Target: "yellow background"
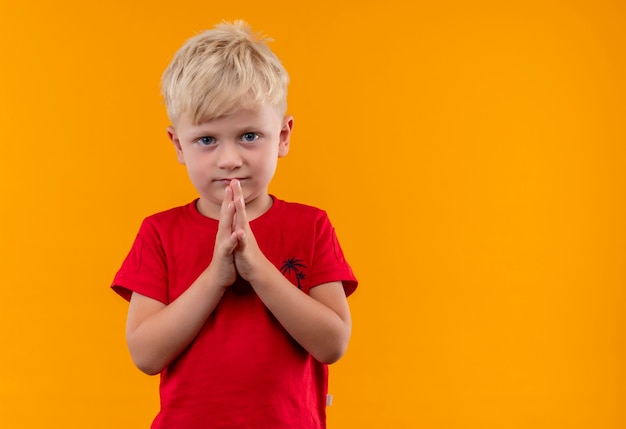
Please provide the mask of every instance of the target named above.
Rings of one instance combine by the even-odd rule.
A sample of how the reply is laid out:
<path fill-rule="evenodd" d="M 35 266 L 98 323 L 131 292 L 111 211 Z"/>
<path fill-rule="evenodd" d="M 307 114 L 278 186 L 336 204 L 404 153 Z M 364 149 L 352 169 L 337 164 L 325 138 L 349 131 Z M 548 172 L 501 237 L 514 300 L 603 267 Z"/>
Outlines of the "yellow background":
<path fill-rule="evenodd" d="M 0 428 L 147 428 L 158 408 L 157 380 L 134 369 L 124 343 L 125 303 L 107 288 L 129 247 L 143 216 L 190 201 L 195 194 L 165 135 L 167 122 L 159 94 L 159 77 L 174 52 L 187 38 L 221 20 L 241 18 L 275 39 L 273 46 L 291 74 L 290 111 L 296 118 L 291 154 L 280 162 L 272 193 L 327 209 L 362 286 L 350 299 L 354 321 L 353 339 L 346 357 L 331 368 L 331 390 L 336 399 L 328 411 L 330 428 L 626 428 L 625 323 L 626 58 L 626 8 L 622 1 L 477 1 L 410 2 L 405 0 L 336 2 L 78 1 L 0 1 L 0 257 L 2 284 L 0 319 Z"/>

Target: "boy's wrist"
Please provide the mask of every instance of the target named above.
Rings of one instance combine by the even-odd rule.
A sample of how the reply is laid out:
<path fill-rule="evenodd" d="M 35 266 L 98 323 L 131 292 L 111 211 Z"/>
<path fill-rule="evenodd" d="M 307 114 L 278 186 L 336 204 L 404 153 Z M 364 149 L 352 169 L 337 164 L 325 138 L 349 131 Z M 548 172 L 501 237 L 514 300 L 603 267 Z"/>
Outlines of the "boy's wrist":
<path fill-rule="evenodd" d="M 248 274 L 245 279 L 247 281 L 253 286 L 265 283 L 267 278 L 271 275 L 272 270 L 276 270 L 276 268 L 261 252 L 261 255 L 251 266 Z"/>
<path fill-rule="evenodd" d="M 220 273 L 220 269 L 212 264 L 210 264 L 202 273 L 200 276 L 200 279 L 205 286 L 210 288 L 215 287 L 223 291 L 227 289 L 235 282 L 236 278 L 236 272 L 233 276 L 228 276 Z"/>

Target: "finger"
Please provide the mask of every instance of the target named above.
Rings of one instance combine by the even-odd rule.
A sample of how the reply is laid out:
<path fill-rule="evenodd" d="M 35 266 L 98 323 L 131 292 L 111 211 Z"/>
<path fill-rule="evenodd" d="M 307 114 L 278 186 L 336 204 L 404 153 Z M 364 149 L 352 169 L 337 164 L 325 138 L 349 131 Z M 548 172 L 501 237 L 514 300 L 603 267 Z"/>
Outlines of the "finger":
<path fill-rule="evenodd" d="M 233 201 L 235 208 L 236 213 L 234 223 L 234 230 L 246 230 L 248 226 L 247 211 L 246 213 L 245 202 L 240 182 L 236 181 L 234 185 L 233 194 Z"/>
<path fill-rule="evenodd" d="M 224 196 L 221 207 L 220 212 L 220 220 L 219 218 L 217 237 L 219 239 L 224 239 L 230 236 L 232 232 L 233 228 L 233 218 L 235 211 L 235 207 L 233 203 L 233 192 L 230 186 L 226 186 Z"/>
<path fill-rule="evenodd" d="M 227 207 L 229 203 L 233 201 L 233 189 L 229 186 L 227 185 L 224 189 L 224 194 L 222 203 L 221 208 L 221 210 L 223 210 Z"/>
<path fill-rule="evenodd" d="M 237 241 L 237 248 L 241 250 L 243 250 L 246 246 L 248 242 L 247 240 L 247 236 L 244 230 L 240 229 L 238 229 L 234 234 L 235 238 Z"/>
<path fill-rule="evenodd" d="M 237 235 L 234 231 L 228 238 L 227 242 L 224 244 L 226 244 L 226 248 L 229 254 L 232 254 L 239 245 L 239 240 Z"/>
<path fill-rule="evenodd" d="M 241 200 L 241 203 L 245 205 L 245 201 L 243 196 L 243 192 L 241 182 L 235 179 L 230 182 L 230 187 L 232 188 L 233 192 L 233 201 L 236 201 Z"/>

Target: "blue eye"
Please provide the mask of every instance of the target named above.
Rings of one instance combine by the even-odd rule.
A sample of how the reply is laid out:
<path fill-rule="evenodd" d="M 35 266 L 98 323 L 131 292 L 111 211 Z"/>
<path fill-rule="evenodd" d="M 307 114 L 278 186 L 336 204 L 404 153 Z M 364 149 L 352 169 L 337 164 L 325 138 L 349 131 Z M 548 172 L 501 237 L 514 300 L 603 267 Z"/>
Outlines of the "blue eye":
<path fill-rule="evenodd" d="M 247 132 L 242 135 L 242 140 L 246 142 L 252 142 L 258 139 L 259 136 L 255 133 L 251 132 Z"/>
<path fill-rule="evenodd" d="M 200 145 L 207 146 L 214 144 L 215 140 L 213 137 L 207 136 L 206 136 L 199 138 L 197 141 Z"/>

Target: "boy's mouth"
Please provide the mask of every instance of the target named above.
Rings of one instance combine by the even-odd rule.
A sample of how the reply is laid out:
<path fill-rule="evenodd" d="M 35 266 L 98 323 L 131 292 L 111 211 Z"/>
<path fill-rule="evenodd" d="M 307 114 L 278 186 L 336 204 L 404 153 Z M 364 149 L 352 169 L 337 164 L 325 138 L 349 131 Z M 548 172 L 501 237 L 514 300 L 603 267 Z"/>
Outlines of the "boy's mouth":
<path fill-rule="evenodd" d="M 216 182 L 219 182 L 224 184 L 225 185 L 226 185 L 230 184 L 232 180 L 238 180 L 240 183 L 244 181 L 246 179 L 244 178 L 225 178 L 221 179 L 216 179 Z"/>

